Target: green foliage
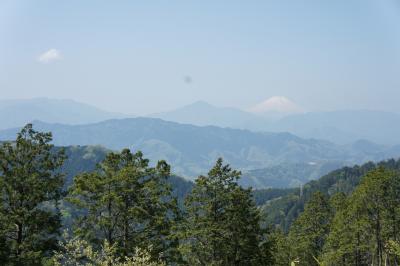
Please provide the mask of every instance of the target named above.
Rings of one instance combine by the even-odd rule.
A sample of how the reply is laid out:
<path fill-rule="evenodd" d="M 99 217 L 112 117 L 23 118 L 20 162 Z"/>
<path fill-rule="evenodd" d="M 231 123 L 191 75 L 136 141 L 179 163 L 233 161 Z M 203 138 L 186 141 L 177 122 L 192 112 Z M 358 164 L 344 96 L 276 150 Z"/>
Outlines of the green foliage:
<path fill-rule="evenodd" d="M 52 258 L 48 262 L 47 264 L 53 266 L 107 266 L 111 265 L 116 266 L 163 266 L 167 265 L 160 260 L 154 261 L 148 251 L 137 248 L 135 250 L 131 256 L 120 257 L 117 253 L 117 249 L 116 245 L 111 245 L 105 239 L 99 251 L 97 251 L 86 241 L 75 237 L 60 243 L 60 251 L 55 252 Z"/>
<path fill-rule="evenodd" d="M 347 168 L 336 171 L 316 182 L 309 184 L 308 188 L 322 189 L 325 193 L 318 192 L 313 194 L 308 201 L 309 196 L 301 195 L 293 198 L 294 202 L 305 201 L 305 207 L 292 224 L 288 235 L 282 234 L 279 230 L 274 233 L 275 250 L 273 252 L 277 265 L 285 265 L 286 261 L 280 264 L 285 258 L 289 258 L 291 264 L 298 265 L 399 265 L 400 259 L 399 255 L 400 221 L 400 173 L 389 169 L 399 169 L 399 161 L 390 160 L 382 163 L 377 167 L 373 164 L 367 164 L 361 167 Z M 279 199 L 270 201 L 271 205 L 279 206 L 277 202 L 284 203 L 280 210 L 290 205 Z M 284 219 L 286 213 L 291 213 L 287 211 L 281 214 Z M 363 177 L 357 176 L 367 170 Z M 283 199 L 289 199 L 290 194 L 283 197 Z M 306 195 L 310 192 L 305 190 Z M 330 195 L 329 200 L 326 195 Z"/>
<path fill-rule="evenodd" d="M 287 235 L 279 229 L 277 229 L 271 233 L 270 237 L 273 244 L 271 252 L 273 254 L 274 260 L 274 266 L 287 266 L 291 264 L 291 262 L 295 260 L 294 258 L 293 260 L 294 255 L 292 255 L 292 248 Z"/>
<path fill-rule="evenodd" d="M 92 172 L 96 170 L 96 166 L 104 160 L 107 154 L 111 151 L 104 148 L 100 146 L 69 146 L 63 148 L 67 157 L 61 169 L 65 174 L 65 181 L 64 188 L 68 189 L 72 185 L 74 177 L 79 174 L 86 172 Z"/>
<path fill-rule="evenodd" d="M 357 186 L 365 175 L 376 168 L 377 166 L 381 166 L 387 169 L 398 171 L 400 170 L 400 160 L 391 159 L 377 164 L 371 162 L 361 165 L 363 166 L 346 167 L 333 171 L 317 180 L 309 182 L 303 186 L 302 191 L 299 189 L 286 189 L 286 193 L 282 191 L 282 196 L 269 201 L 262 207 L 264 216 L 268 222 L 276 225 L 280 225 L 285 232 L 289 231 L 290 226 L 293 222 L 304 209 L 305 203 L 309 201 L 313 193 L 320 191 L 326 195 L 333 195 L 339 192 L 349 195 Z"/>
<path fill-rule="evenodd" d="M 289 242 L 291 243 L 292 255 L 291 259 L 298 258 L 299 262 L 299 265 L 317 265 L 318 258 L 321 256 L 326 237 L 329 231 L 331 216 L 331 209 L 327 198 L 321 192 L 317 192 L 312 195 L 310 200 L 306 205 L 304 211 L 293 224 L 289 233 Z"/>
<path fill-rule="evenodd" d="M 263 205 L 271 201 L 284 196 L 295 193 L 299 189 L 287 189 L 273 188 L 269 188 L 267 189 L 256 189 L 252 191 L 253 196 L 255 202 L 257 206 Z"/>
<path fill-rule="evenodd" d="M 184 258 L 189 265 L 269 265 L 272 256 L 268 253 L 269 249 L 269 243 L 265 237 L 265 231 L 260 228 L 260 215 L 251 196 L 251 191 L 242 188 L 237 184 L 237 180 L 240 176 L 240 172 L 233 170 L 227 165 L 223 165 L 222 159 L 218 159 L 215 166 L 210 170 L 207 176 L 199 176 L 195 185 L 185 204 L 187 213 L 181 234 L 181 248 Z"/>
<path fill-rule="evenodd" d="M 34 265 L 39 264 L 42 257 L 47 255 L 57 247 L 57 238 L 61 224 L 61 217 L 58 208 L 58 202 L 62 196 L 63 176 L 58 170 L 64 161 L 64 151 L 52 152 L 53 147 L 50 143 L 52 139 L 51 133 L 40 133 L 33 130 L 32 125 L 28 124 L 19 133 L 15 142 L 5 142 L 0 147 L 0 258 L 3 264 L 21 264 Z"/>
<path fill-rule="evenodd" d="M 67 157 L 61 169 L 62 172 L 65 173 L 65 181 L 64 188 L 68 188 L 72 185 L 74 177 L 81 174 L 93 172 L 97 169 L 96 166 L 102 162 L 111 151 L 100 146 L 68 146 L 62 148 L 65 152 Z M 181 177 L 173 174 L 167 178 L 166 182 L 171 186 L 173 195 L 178 198 L 179 201 L 183 202 L 185 197 L 189 193 L 193 186 L 193 182 Z M 57 150 L 61 148 L 57 147 L 55 149 Z"/>
<path fill-rule="evenodd" d="M 178 255 L 174 247 L 177 246 L 177 240 L 171 237 L 174 223 L 180 216 L 176 200 L 171 194 L 171 189 L 166 181 L 170 173 L 170 166 L 164 161 L 159 161 L 156 167 L 149 167 L 149 161 L 139 152 L 133 154 L 126 149 L 119 153 L 109 153 L 99 167 L 97 171 L 76 176 L 68 197 L 68 201 L 75 205 L 80 211 L 76 221 L 75 233 L 98 247 L 105 239 L 112 245 L 116 244 L 122 254 L 129 255 L 136 247 L 145 248 L 152 246 L 152 255 L 156 258 L 160 253 L 166 261 L 177 260 Z"/>
<path fill-rule="evenodd" d="M 366 175 L 360 184 L 352 194 L 342 208 L 336 214 L 328 240 L 326 248 L 326 261 L 329 261 L 329 265 L 362 265 L 367 264 L 382 265 L 386 262 L 391 261 L 399 263 L 399 258 L 393 250 L 393 245 L 400 237 L 400 233 L 399 229 L 400 223 L 400 177 L 398 173 L 379 167 Z"/>
<path fill-rule="evenodd" d="M 400 257 L 400 243 L 397 242 L 393 240 L 389 240 L 386 244 L 386 246 L 385 247 L 389 255 L 390 254 L 396 256 L 396 257 Z"/>
<path fill-rule="evenodd" d="M 262 214 L 266 223 L 270 225 L 274 225 L 283 229 L 288 229 L 293 218 L 291 217 L 297 217 L 301 210 L 294 208 L 299 200 L 299 196 L 295 194 L 288 194 L 288 195 L 271 200 L 261 207 Z"/>
<path fill-rule="evenodd" d="M 132 153 L 127 149 L 115 153 L 98 147 L 68 147 L 66 153 L 71 157 L 65 162 L 64 149 L 51 146 L 51 134 L 37 132 L 28 124 L 18 135 L 15 142 L 2 143 L 0 147 L 0 265 L 115 265 L 119 266 L 166 265 L 333 265 L 400 265 L 400 161 L 390 160 L 377 164 L 369 163 L 361 166 L 347 167 L 334 171 L 318 180 L 307 183 L 303 188 L 250 190 L 241 187 L 238 182 L 241 174 L 219 159 L 207 175 L 198 177 L 195 184 L 183 181 L 170 173 L 170 166 L 164 161 L 159 161 L 153 168 L 140 152 Z M 59 237 L 62 220 L 61 213 L 64 217 L 64 226 L 74 225 L 74 235 L 72 239 Z M 64 188 L 70 185 L 66 200 Z M 64 187 L 65 171 L 68 179 Z"/>

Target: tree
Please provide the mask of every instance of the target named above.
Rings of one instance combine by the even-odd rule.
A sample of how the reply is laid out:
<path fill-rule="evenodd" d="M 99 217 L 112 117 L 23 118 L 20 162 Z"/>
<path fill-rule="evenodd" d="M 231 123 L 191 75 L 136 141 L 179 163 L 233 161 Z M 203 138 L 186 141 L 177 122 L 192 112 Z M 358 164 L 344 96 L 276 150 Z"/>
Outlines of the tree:
<path fill-rule="evenodd" d="M 176 260 L 179 255 L 174 247 L 178 245 L 177 239 L 173 238 L 172 230 L 175 220 L 179 218 L 179 212 L 176 199 L 171 196 L 171 188 L 166 182 L 170 172 L 170 166 L 164 161 L 159 161 L 156 167 L 149 167 L 149 160 L 143 158 L 143 154 L 139 152 L 133 154 L 126 148 L 120 153 L 110 153 L 99 166 L 97 171 L 76 176 L 70 191 L 69 202 L 73 203 L 80 211 L 80 218 L 76 219 L 75 233 L 98 247 L 102 244 L 104 239 L 111 245 L 117 245 L 119 254 L 130 255 L 136 247 L 145 248 L 152 246 L 152 254 L 156 260 L 161 253 L 166 261 Z"/>
<path fill-rule="evenodd" d="M 274 230 L 271 234 L 271 238 L 273 245 L 272 253 L 274 258 L 274 265 L 277 266 L 286 266 L 290 265 L 293 260 L 294 262 L 294 257 L 291 253 L 291 248 L 289 240 L 287 235 L 285 235 L 283 231 L 279 228 Z"/>
<path fill-rule="evenodd" d="M 345 199 L 340 206 L 337 206 L 336 212 L 331 224 L 331 229 L 324 247 L 323 261 L 327 265 L 368 265 L 369 258 L 368 253 L 368 249 L 370 238 L 366 238 L 368 229 L 367 222 L 363 213 L 361 206 L 353 203 L 353 197 Z"/>
<path fill-rule="evenodd" d="M 265 236 L 265 231 L 260 228 L 260 214 L 253 201 L 250 190 L 243 189 L 237 184 L 237 180 L 240 176 L 240 172 L 233 170 L 227 165 L 223 165 L 222 159 L 218 159 L 215 166 L 210 170 L 207 176 L 199 176 L 191 193 L 188 197 L 185 204 L 187 212 L 187 216 L 183 226 L 182 243 L 181 248 L 187 263 L 191 265 L 269 265 L 271 258 L 269 244 Z"/>
<path fill-rule="evenodd" d="M 331 218 L 331 209 L 327 198 L 320 192 L 315 192 L 312 196 L 309 202 L 306 204 L 305 209 L 295 221 L 290 229 L 289 237 L 292 248 L 293 259 L 299 259 L 299 265 L 319 265 L 318 261 L 321 256 L 326 237 L 329 231 L 329 227 Z"/>
<path fill-rule="evenodd" d="M 0 147 L 0 221 L 1 225 L 0 232 L 0 245 L 4 246 L 1 256 L 6 259 L 7 263 L 36 265 L 40 263 L 41 257 L 48 255 L 57 245 L 57 238 L 61 224 L 61 217 L 58 207 L 58 202 L 62 196 L 63 174 L 58 171 L 65 158 L 62 150 L 55 151 L 50 143 L 52 139 L 51 133 L 43 133 L 35 131 L 29 123 L 18 134 L 15 142 L 5 142 Z"/>
<path fill-rule="evenodd" d="M 346 202 L 347 202 L 341 212 L 337 212 L 333 221 L 332 230 L 329 236 L 326 249 L 327 255 L 327 260 L 332 261 L 333 265 L 363 265 L 368 264 L 379 265 L 390 264 L 391 260 L 394 265 L 398 265 L 399 259 L 396 253 L 391 252 L 391 243 L 397 243 L 400 236 L 399 228 L 400 220 L 400 178 L 398 173 L 388 170 L 382 167 L 376 169 L 371 171 L 364 176 L 360 184 L 355 190 Z"/>
<path fill-rule="evenodd" d="M 131 256 L 125 257 L 118 256 L 116 244 L 110 245 L 107 240 L 104 241 L 99 251 L 95 250 L 92 245 L 85 240 L 80 239 L 76 237 L 71 239 L 70 240 L 66 234 L 64 241 L 60 243 L 60 251 L 55 252 L 52 258 L 48 260 L 47 265 L 56 266 L 110 266 L 108 265 L 117 266 L 166 266 L 166 264 L 160 260 L 154 261 L 148 251 L 136 248 Z"/>

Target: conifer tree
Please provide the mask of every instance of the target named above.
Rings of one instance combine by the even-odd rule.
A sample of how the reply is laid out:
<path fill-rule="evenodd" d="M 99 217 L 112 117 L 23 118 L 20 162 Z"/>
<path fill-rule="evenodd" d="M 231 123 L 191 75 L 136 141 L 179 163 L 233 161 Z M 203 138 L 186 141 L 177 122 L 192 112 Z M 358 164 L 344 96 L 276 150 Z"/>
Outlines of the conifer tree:
<path fill-rule="evenodd" d="M 110 153 L 100 165 L 97 171 L 76 176 L 73 183 L 68 200 L 80 210 L 82 216 L 77 218 L 75 230 L 76 235 L 81 237 L 98 246 L 105 240 L 112 245 L 116 245 L 121 255 L 130 255 L 137 247 L 145 249 L 151 247 L 155 260 L 161 253 L 166 261 L 176 260 L 178 255 L 174 247 L 177 246 L 177 239 L 173 239 L 171 231 L 175 221 L 179 216 L 179 212 L 176 199 L 171 196 L 171 189 L 166 181 L 170 173 L 170 166 L 164 161 L 159 161 L 155 167 L 149 167 L 149 159 L 144 159 L 141 152 L 132 154 L 127 148 L 120 153 Z"/>
<path fill-rule="evenodd" d="M 270 265 L 271 257 L 269 243 L 265 237 L 265 231 L 260 228 L 260 214 L 253 201 L 250 190 L 243 189 L 237 184 L 237 180 L 240 176 L 240 172 L 233 170 L 227 165 L 223 165 L 222 159 L 218 159 L 215 166 L 210 170 L 207 176 L 201 176 L 197 178 L 196 183 L 186 202 L 187 217 L 184 226 L 184 230 L 181 248 L 187 263 L 191 265 Z"/>
<path fill-rule="evenodd" d="M 50 143 L 52 139 L 51 133 L 43 133 L 35 131 L 29 123 L 18 134 L 15 142 L 5 142 L 0 147 L 0 238 L 1 252 L 0 256 L 3 261 L 0 264 L 11 264 L 38 265 L 43 256 L 49 256 L 51 251 L 57 247 L 57 238 L 61 224 L 61 216 L 57 207 L 62 193 L 63 175 L 58 171 L 65 158 L 62 150 L 56 152 Z"/>
<path fill-rule="evenodd" d="M 292 250 L 293 259 L 298 260 L 300 265 L 318 265 L 323 248 L 329 229 L 331 217 L 331 209 L 327 198 L 320 192 L 315 192 L 312 196 L 309 202 L 306 204 L 305 209 L 295 221 L 290 229 L 289 236 L 293 251 Z"/>
<path fill-rule="evenodd" d="M 287 235 L 279 228 L 277 228 L 270 235 L 273 246 L 272 247 L 272 252 L 273 256 L 274 266 L 286 266 L 291 265 L 292 262 L 296 259 L 294 255 L 291 254 L 292 249 Z"/>

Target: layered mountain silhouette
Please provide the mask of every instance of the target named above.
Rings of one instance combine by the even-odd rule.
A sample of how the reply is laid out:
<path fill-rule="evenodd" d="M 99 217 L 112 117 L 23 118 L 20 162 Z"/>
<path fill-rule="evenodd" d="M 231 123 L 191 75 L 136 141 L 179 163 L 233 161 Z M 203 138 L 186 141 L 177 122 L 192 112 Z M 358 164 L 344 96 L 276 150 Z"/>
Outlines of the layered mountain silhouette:
<path fill-rule="evenodd" d="M 51 123 L 74 124 L 81 124 L 98 122 L 109 119 L 127 117 L 126 115 L 105 111 L 93 106 L 71 100 L 60 100 L 44 98 L 33 98 L 35 99 L 13 100 L 0 100 L 0 129 L 3 129 L 22 126 L 29 122 L 36 120 L 39 120 Z"/>
<path fill-rule="evenodd" d="M 207 126 L 203 127 L 166 121 L 152 118 L 132 118 L 130 119 L 115 119 L 96 123 L 81 125 L 70 125 L 47 123 L 36 121 L 33 126 L 39 131 L 52 131 L 54 138 L 54 143 L 59 146 L 80 145 L 101 145 L 110 149 L 119 150 L 126 147 L 135 150 L 142 150 L 146 156 L 154 161 L 162 159 L 166 159 L 173 167 L 175 173 L 190 177 L 194 177 L 200 174 L 205 174 L 218 157 L 222 157 L 234 167 L 244 170 L 248 170 L 269 167 L 286 163 L 301 163 L 336 162 L 352 164 L 371 160 L 375 161 L 390 157 L 400 156 L 400 149 L 382 146 L 378 149 L 363 149 L 364 146 L 373 145 L 368 142 L 343 146 L 322 140 L 301 138 L 289 133 L 276 133 L 254 132 L 245 130 Z M 14 140 L 19 128 L 0 131 L 0 140 Z"/>
<path fill-rule="evenodd" d="M 151 115 L 165 120 L 196 125 L 210 125 L 246 129 L 257 131 L 280 132 L 289 132 L 300 137 L 309 138 L 323 139 L 340 144 L 349 144 L 358 140 L 363 139 L 381 144 L 391 145 L 400 144 L 400 114 L 380 111 L 362 110 L 347 110 L 324 112 L 304 112 L 287 115 L 281 118 L 275 119 L 280 115 L 272 113 L 260 115 L 255 114 L 234 108 L 223 108 L 213 106 L 204 102 L 198 102 L 172 111 Z"/>
<path fill-rule="evenodd" d="M 236 108 L 228 107 L 217 107 L 203 101 L 199 101 L 192 104 L 177 109 L 162 113 L 151 114 L 149 117 L 158 118 L 169 121 L 188 124 L 191 124 L 199 126 L 210 126 L 208 125 L 223 127 L 228 127 L 240 129 L 259 130 L 263 130 L 271 120 Z"/>

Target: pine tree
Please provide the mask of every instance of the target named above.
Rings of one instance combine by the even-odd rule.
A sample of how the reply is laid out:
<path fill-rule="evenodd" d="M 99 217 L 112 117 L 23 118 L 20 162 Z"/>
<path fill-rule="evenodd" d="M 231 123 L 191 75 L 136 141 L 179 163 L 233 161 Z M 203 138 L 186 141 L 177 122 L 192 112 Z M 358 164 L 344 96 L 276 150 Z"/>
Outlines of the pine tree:
<path fill-rule="evenodd" d="M 170 166 L 164 161 L 159 161 L 156 167 L 149 167 L 149 160 L 144 158 L 141 152 L 132 154 L 127 148 L 120 153 L 110 153 L 100 165 L 97 171 L 76 176 L 70 191 L 69 202 L 73 203 L 80 211 L 81 217 L 76 218 L 76 235 L 82 237 L 95 245 L 100 246 L 104 239 L 112 245 L 116 244 L 120 253 L 126 255 L 130 255 L 136 247 L 146 249 L 151 246 L 154 258 L 158 259 L 158 254 L 163 254 L 165 261 L 176 260 L 178 255 L 174 247 L 178 245 L 178 240 L 172 237 L 172 230 L 175 220 L 180 217 L 176 199 L 171 196 L 171 188 L 166 182 L 170 172 Z"/>
<path fill-rule="evenodd" d="M 250 190 L 246 190 L 242 188 L 237 184 L 237 180 L 240 176 L 240 172 L 233 170 L 227 165 L 223 165 L 222 159 L 218 159 L 215 166 L 210 170 L 207 176 L 201 176 L 197 178 L 196 183 L 191 193 L 188 197 L 185 204 L 187 212 L 187 217 L 184 223 L 184 230 L 181 248 L 189 265 L 269 265 L 271 258 L 269 243 L 265 237 L 265 233 L 260 226 L 260 214 L 253 201 Z"/>
<path fill-rule="evenodd" d="M 61 166 L 65 158 L 62 150 L 56 152 L 50 143 L 52 139 L 51 133 L 41 133 L 34 130 L 29 123 L 18 133 L 16 141 L 3 143 L 0 148 L 0 211 L 0 243 L 2 252 L 0 256 L 9 262 L 2 261 L 2 264 L 10 263 L 15 264 L 34 265 L 39 264 L 42 257 L 50 255 L 50 251 L 57 247 L 57 238 L 61 224 L 61 217 L 58 207 L 58 202 L 61 198 L 63 182 L 63 176 L 58 170 Z"/>

